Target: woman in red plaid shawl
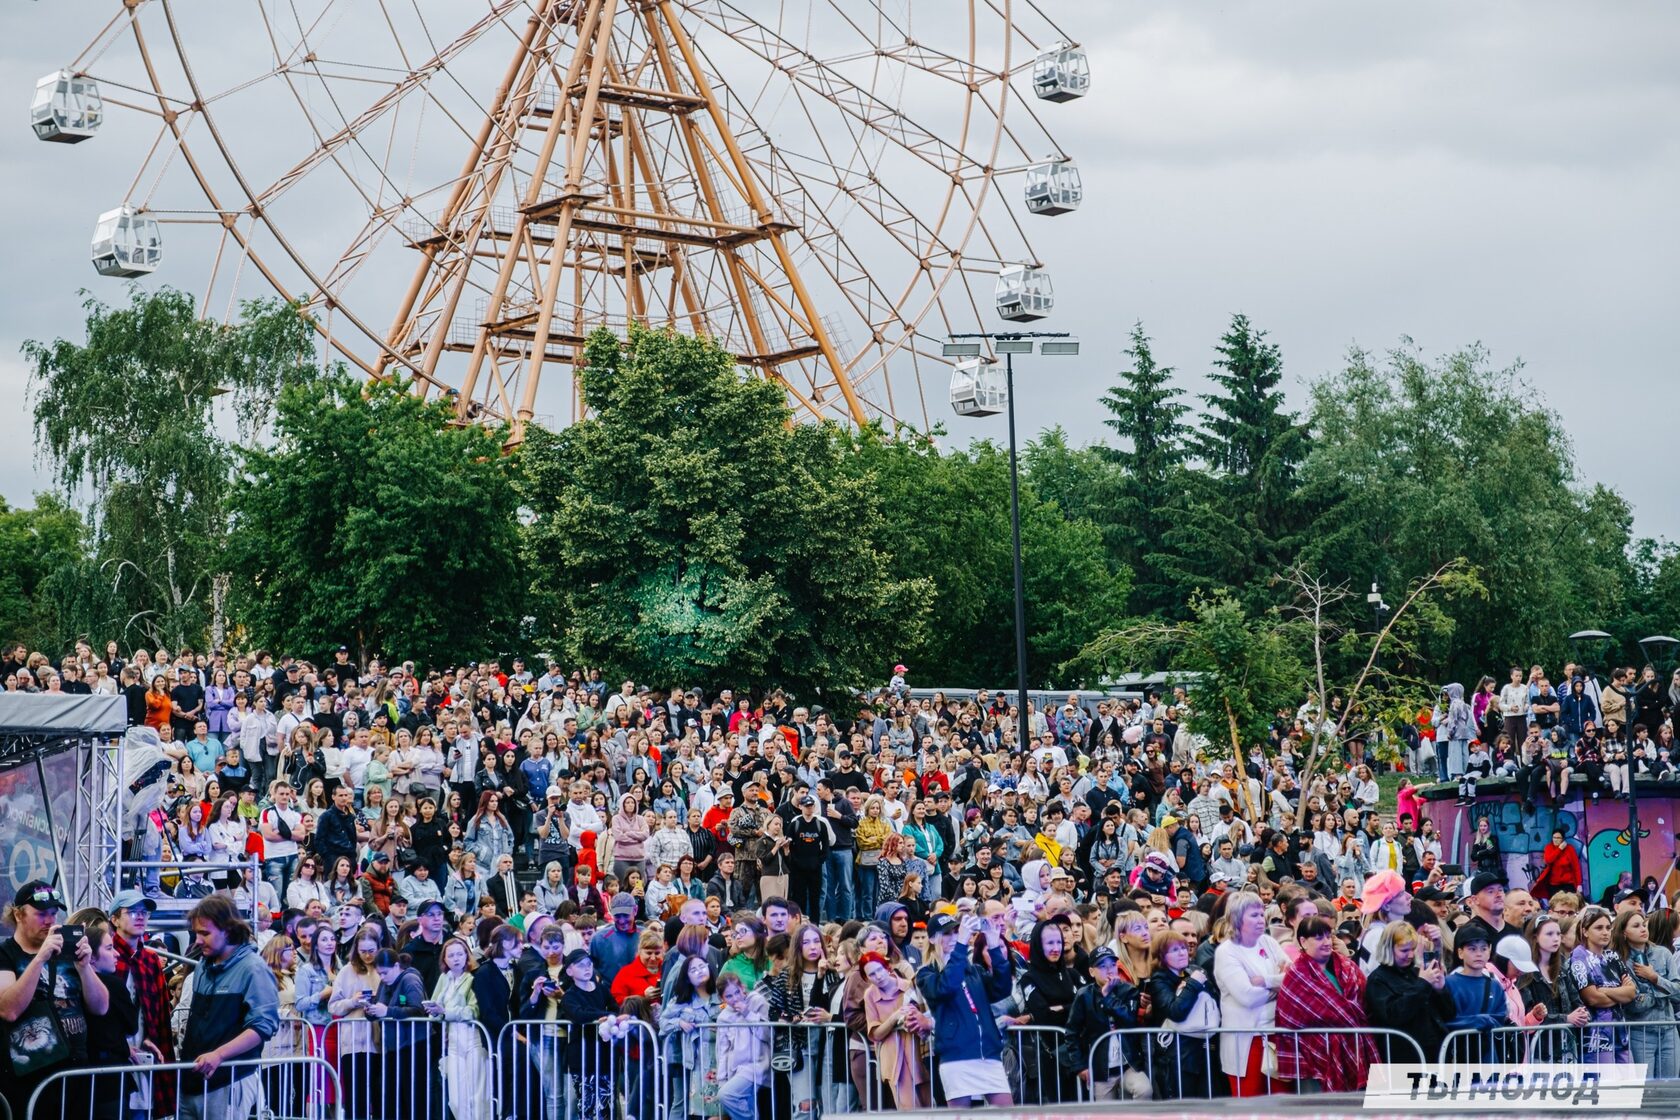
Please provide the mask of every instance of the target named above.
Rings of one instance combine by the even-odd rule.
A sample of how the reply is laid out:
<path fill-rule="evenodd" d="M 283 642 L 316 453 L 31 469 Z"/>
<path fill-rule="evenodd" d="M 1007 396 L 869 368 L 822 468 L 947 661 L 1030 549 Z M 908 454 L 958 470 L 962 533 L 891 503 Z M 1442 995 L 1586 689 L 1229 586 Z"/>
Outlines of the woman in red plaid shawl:
<path fill-rule="evenodd" d="M 1277 998 L 1276 1023 L 1279 1028 L 1310 1031 L 1316 1028 L 1369 1029 L 1364 1006 L 1364 975 L 1354 962 L 1335 950 L 1333 929 L 1326 919 L 1316 917 L 1303 919 L 1295 931 L 1301 954 L 1284 975 Z M 1335 1033 L 1305 1033 L 1279 1036 L 1277 1041 L 1278 1079 L 1298 1082 L 1309 1079 L 1326 1092 L 1350 1092 L 1365 1087 L 1369 1066 L 1379 1060 L 1376 1048 L 1369 1034 Z"/>

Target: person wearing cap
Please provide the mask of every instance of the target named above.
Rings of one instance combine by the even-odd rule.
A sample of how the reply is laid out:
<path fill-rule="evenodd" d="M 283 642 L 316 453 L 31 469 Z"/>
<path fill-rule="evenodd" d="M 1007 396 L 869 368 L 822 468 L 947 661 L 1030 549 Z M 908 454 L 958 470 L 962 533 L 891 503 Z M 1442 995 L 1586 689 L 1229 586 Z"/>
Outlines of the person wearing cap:
<path fill-rule="evenodd" d="M 155 912 L 156 903 L 136 889 L 126 889 L 116 893 L 111 900 L 109 912 L 116 958 L 116 974 L 131 991 L 140 1015 L 140 1037 L 157 1049 L 161 1062 L 174 1061 L 174 1036 L 171 1026 L 171 997 L 162 958 L 144 943 L 151 915 Z M 155 1078 L 152 1085 L 155 1114 L 166 1115 L 174 1108 L 174 1079 Z"/>
<path fill-rule="evenodd" d="M 614 1064 L 612 1043 L 602 1035 L 603 1021 L 617 1015 L 619 1008 L 589 951 L 579 948 L 566 953 L 562 961 L 566 982 L 557 1010 L 557 1019 L 570 1024 L 565 1068 L 570 1071 L 576 1120 L 604 1120 L 611 1115 L 615 1096 L 613 1072 L 624 1068 Z"/>
<path fill-rule="evenodd" d="M 428 898 L 415 905 L 416 929 L 398 948 L 410 958 L 412 966 L 419 974 L 425 991 L 430 992 L 435 986 L 441 968 L 440 961 L 441 950 L 446 939 L 445 930 L 446 907 L 441 899 Z"/>
<path fill-rule="evenodd" d="M 789 849 L 790 876 L 789 899 L 803 913 L 815 920 L 821 912 L 824 869 L 828 854 L 834 848 L 835 834 L 828 821 L 817 816 L 817 799 L 807 792 L 798 799 L 799 814 L 786 827 Z"/>
<path fill-rule="evenodd" d="M 939 914 L 931 918 L 928 931 L 930 942 L 928 960 L 916 971 L 916 985 L 927 1001 L 935 1025 L 934 1052 L 947 1102 L 953 1107 L 967 1107 L 981 1098 L 994 1107 L 1010 1107 L 1013 1102 L 1002 1061 L 1003 1041 L 988 1005 L 1005 999 L 1011 992 L 1012 964 L 998 924 L 974 917 L 960 922 L 953 915 Z"/>
<path fill-rule="evenodd" d="M 618 972 L 636 957 L 639 941 L 637 923 L 639 904 L 636 898 L 627 892 L 622 891 L 612 896 L 608 906 L 612 927 L 605 933 L 597 932 L 590 943 L 589 950 L 597 974 L 605 984 L 609 985 L 616 979 Z"/>
<path fill-rule="evenodd" d="M 1512 1025 L 1510 1008 L 1503 985 L 1491 965 L 1495 935 L 1488 925 L 1478 919 L 1471 919 L 1454 932 L 1453 951 L 1459 965 L 1446 977 L 1446 989 L 1454 999 L 1455 1015 L 1447 1024 L 1451 1031 L 1472 1030 L 1479 1032 L 1480 1055 L 1486 1058 L 1494 1057 L 1492 1029 Z"/>
<path fill-rule="evenodd" d="M 91 947 L 85 937 L 78 940 L 71 954 L 64 953 L 65 939 L 58 921 L 66 907 L 55 888 L 43 880 L 33 880 L 20 887 L 3 918 L 15 928 L 12 936 L 0 944 L 0 1016 L 16 1037 L 33 1024 L 37 1032 L 53 1030 L 45 1025 L 47 1019 L 57 1023 L 57 1035 L 66 1044 L 62 1054 L 45 1053 L 39 1065 L 23 1073 L 14 1067 L 0 1084 L 14 1116 L 24 1117 L 34 1089 L 53 1073 L 81 1062 L 86 1056 L 86 1016 L 105 1015 L 109 1008 L 109 994 L 93 967 Z M 61 1088 L 48 1090 L 40 1115 L 71 1116 L 77 1108 L 87 1109 L 85 1083 L 65 1082 Z"/>
<path fill-rule="evenodd" d="M 1405 880 L 1397 871 L 1381 870 L 1368 877 L 1360 891 L 1360 910 L 1369 919 L 1374 918 L 1361 941 L 1360 956 L 1363 969 L 1367 974 L 1376 967 L 1374 961 L 1376 943 L 1385 924 L 1407 918 L 1412 911 L 1413 898 L 1407 890 Z"/>
<path fill-rule="evenodd" d="M 1090 956 L 1087 969 L 1092 982 L 1081 987 L 1073 999 L 1067 1022 L 1067 1038 L 1074 1048 L 1071 1057 L 1075 1074 L 1088 1089 L 1087 1099 L 1098 1101 L 1113 1099 L 1126 1064 L 1124 1045 L 1118 1036 L 1110 1036 L 1108 1045 L 1097 1045 L 1109 1032 L 1140 1026 L 1139 1011 L 1142 992 L 1122 977 L 1115 952 L 1106 945 L 1097 948 Z"/>

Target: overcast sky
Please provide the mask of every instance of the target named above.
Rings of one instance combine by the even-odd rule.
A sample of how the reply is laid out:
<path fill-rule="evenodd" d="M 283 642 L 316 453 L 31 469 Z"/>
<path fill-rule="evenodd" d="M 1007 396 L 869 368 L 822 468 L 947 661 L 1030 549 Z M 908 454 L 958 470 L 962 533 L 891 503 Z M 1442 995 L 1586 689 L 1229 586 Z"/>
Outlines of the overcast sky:
<path fill-rule="evenodd" d="M 1581 478 L 1613 485 L 1634 503 L 1638 533 L 1680 538 L 1668 454 L 1680 398 L 1671 328 L 1680 299 L 1680 8 L 1670 3 L 1423 2 L 1384 6 L 1341 2 L 1045 2 L 1090 49 L 1095 90 L 1082 104 L 1049 107 L 1052 129 L 1082 169 L 1088 201 L 1078 214 L 1031 221 L 1036 246 L 1057 282 L 1058 313 L 1041 326 L 1078 333 L 1085 356 L 1020 366 L 1021 422 L 1028 433 L 1061 422 L 1080 443 L 1101 436 L 1096 402 L 1118 366 L 1124 328 L 1140 319 L 1190 391 L 1201 389 L 1213 344 L 1233 311 L 1245 312 L 1281 345 L 1297 404 L 1306 381 L 1335 368 L 1351 344 L 1381 351 L 1406 334 L 1432 356 L 1479 340 L 1501 366 L 1517 359 L 1574 438 Z M 64 64 L 119 5 L 113 0 L 13 1 L 0 16 L 0 83 L 15 123 L 0 133 L 6 266 L 0 280 L 0 496 L 21 504 L 46 483 L 33 457 L 18 346 L 24 339 L 79 334 L 78 287 L 118 300 L 122 292 L 93 275 L 85 256 L 94 216 L 124 191 L 134 168 L 80 145 L 74 163 L 34 140 L 24 120 L 35 78 Z M 952 436 L 1005 435 L 1002 422 L 948 418 Z"/>

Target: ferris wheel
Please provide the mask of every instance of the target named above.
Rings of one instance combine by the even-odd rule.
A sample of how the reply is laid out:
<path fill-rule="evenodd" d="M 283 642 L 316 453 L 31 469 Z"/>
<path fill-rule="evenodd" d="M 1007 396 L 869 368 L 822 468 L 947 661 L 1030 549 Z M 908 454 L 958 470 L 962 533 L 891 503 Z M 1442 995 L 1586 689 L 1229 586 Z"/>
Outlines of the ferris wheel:
<path fill-rule="evenodd" d="M 505 420 L 515 441 L 529 422 L 564 423 L 581 409 L 573 376 L 587 336 L 602 325 L 623 335 L 633 321 L 715 339 L 745 367 L 783 384 L 796 410 L 813 417 L 928 428 L 932 415 L 924 381 L 939 386 L 952 370 L 940 347 L 948 333 L 1043 318 L 1054 306 L 1049 272 L 1028 239 L 1033 222 L 1077 210 L 1084 196 L 1076 164 L 1051 137 L 1046 118 L 1090 89 L 1087 55 L 1030 0 L 223 0 L 111 0 L 112 17 L 81 54 L 37 85 L 31 121 L 43 141 L 108 143 L 117 130 L 146 144 L 132 175 L 113 176 L 111 206 L 97 218 L 91 260 L 103 276 L 159 275 L 198 296 L 204 315 L 232 316 L 243 299 L 277 293 L 306 307 L 332 353 L 372 377 L 398 377 L 452 400 L 462 419 Z"/>

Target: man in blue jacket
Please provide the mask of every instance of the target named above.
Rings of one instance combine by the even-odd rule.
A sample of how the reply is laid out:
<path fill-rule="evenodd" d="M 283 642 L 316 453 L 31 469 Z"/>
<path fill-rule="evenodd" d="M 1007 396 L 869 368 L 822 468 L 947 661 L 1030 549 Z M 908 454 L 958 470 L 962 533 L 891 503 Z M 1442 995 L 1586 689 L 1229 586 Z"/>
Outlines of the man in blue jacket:
<path fill-rule="evenodd" d="M 192 976 L 192 999 L 181 1049 L 182 1060 L 194 1063 L 197 1075 L 183 1074 L 177 1120 L 248 1120 L 262 1092 L 255 1063 L 228 1068 L 224 1064 L 235 1059 L 256 1059 L 278 1028 L 278 989 L 272 972 L 256 951 L 252 928 L 240 918 L 231 897 L 217 892 L 200 901 L 189 914 L 189 926 L 203 958 Z"/>
<path fill-rule="evenodd" d="M 929 921 L 930 961 L 917 972 L 916 984 L 927 1000 L 936 1025 L 934 1048 L 947 1101 L 952 1107 L 964 1108 L 981 1096 L 994 1107 L 1011 1107 L 1013 1103 L 1002 1059 L 1003 1041 L 989 1005 L 1006 997 L 1011 990 L 1011 963 L 997 924 L 972 916 L 961 921 L 951 915 L 939 914 Z"/>

